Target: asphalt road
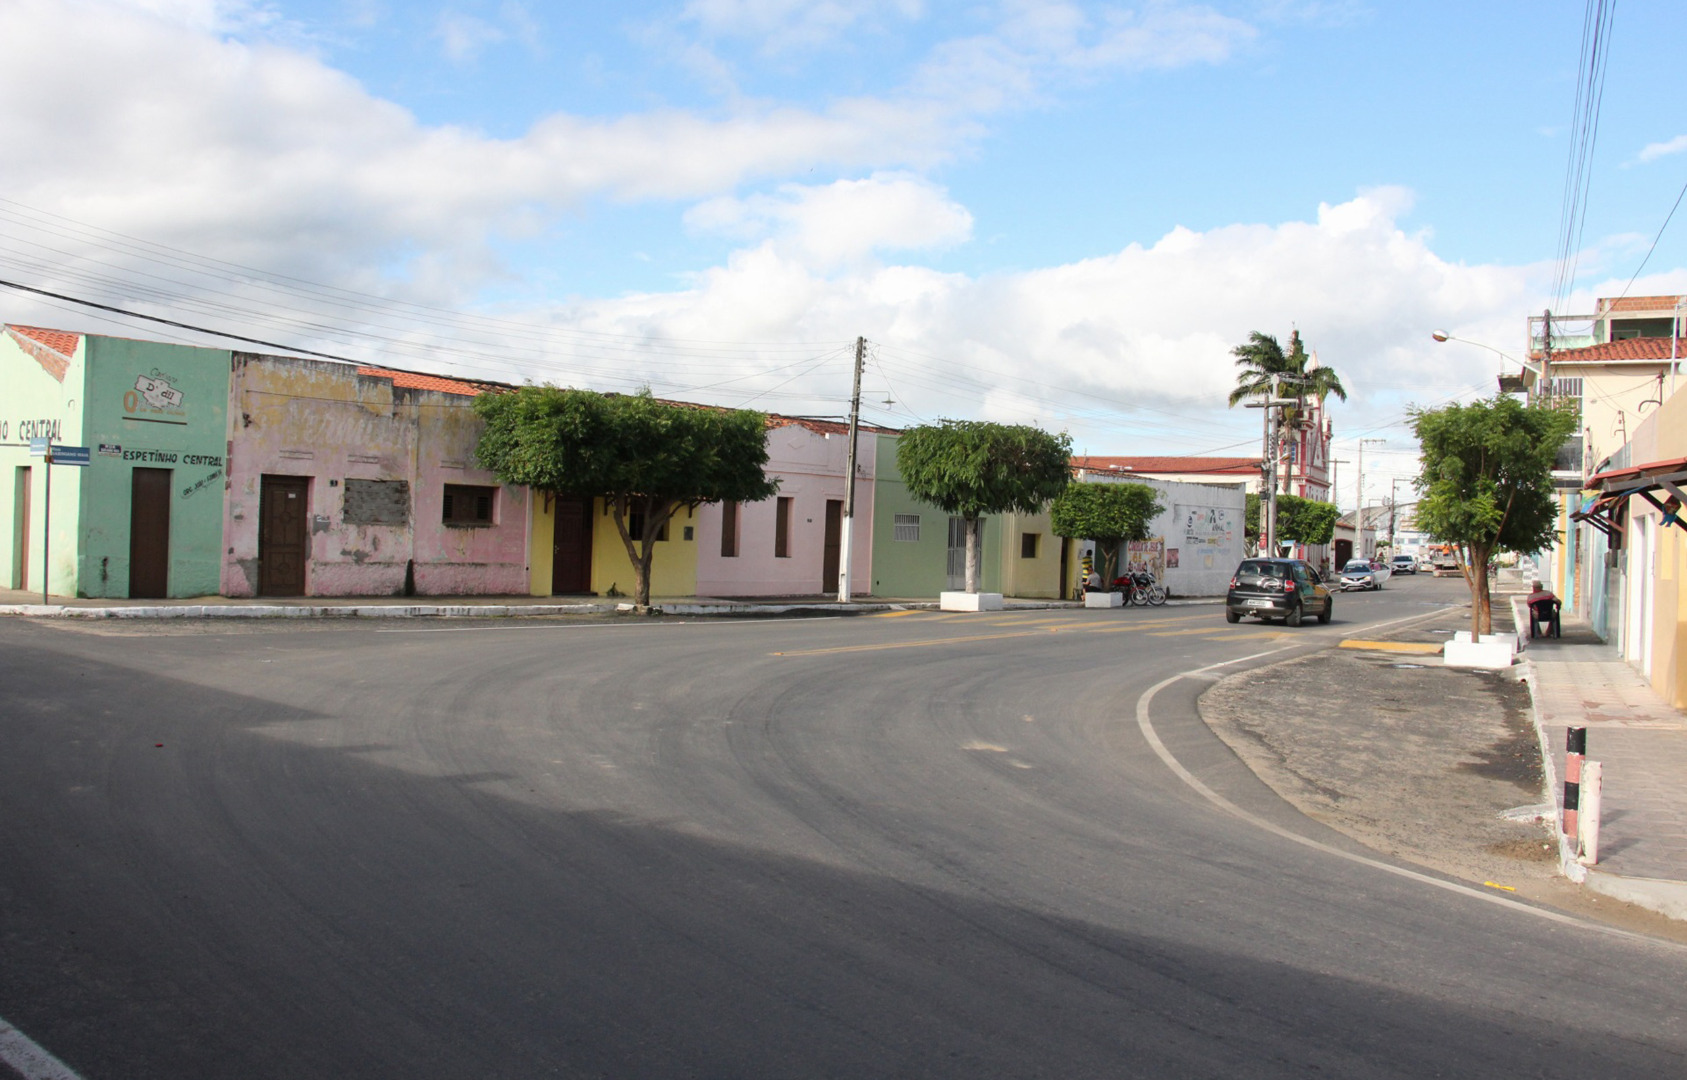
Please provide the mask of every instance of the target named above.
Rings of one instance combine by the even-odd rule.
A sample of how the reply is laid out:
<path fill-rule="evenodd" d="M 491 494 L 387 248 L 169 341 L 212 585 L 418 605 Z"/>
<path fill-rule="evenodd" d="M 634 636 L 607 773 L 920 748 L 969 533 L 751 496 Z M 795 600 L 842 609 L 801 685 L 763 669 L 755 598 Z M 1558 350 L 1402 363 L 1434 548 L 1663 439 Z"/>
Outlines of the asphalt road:
<path fill-rule="evenodd" d="M 1433 609 L 1437 593 L 1406 578 L 1375 595 L 1339 597 L 1332 627 L 1227 626 L 1218 607 L 788 620 L 322 624 L 0 624 L 0 1018 L 84 1079 L 220 1077 L 1517 1077 L 1661 1077 L 1687 1074 L 1686 949 L 1619 934 L 1402 869 L 1299 814 L 1264 787 L 1200 721 L 1192 702 L 1214 677 Z"/>

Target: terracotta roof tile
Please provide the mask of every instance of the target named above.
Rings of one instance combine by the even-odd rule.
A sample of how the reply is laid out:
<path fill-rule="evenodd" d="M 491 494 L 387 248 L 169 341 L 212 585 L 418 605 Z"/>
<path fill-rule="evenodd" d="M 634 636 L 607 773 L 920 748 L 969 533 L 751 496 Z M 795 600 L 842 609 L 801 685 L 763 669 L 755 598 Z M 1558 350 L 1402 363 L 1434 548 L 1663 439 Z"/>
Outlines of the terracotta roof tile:
<path fill-rule="evenodd" d="M 1085 456 L 1072 458 L 1072 467 L 1097 472 L 1131 472 L 1143 474 L 1209 474 L 1215 476 L 1254 476 L 1260 472 L 1260 459 L 1243 457 L 1114 456 Z"/>
<path fill-rule="evenodd" d="M 390 379 L 395 387 L 439 392 L 472 397 L 477 396 L 493 388 L 493 384 L 473 382 L 444 377 L 370 366 L 358 366 L 357 373 L 361 375 Z"/>
<path fill-rule="evenodd" d="M 35 327 L 13 325 L 5 327 L 7 332 L 24 352 L 31 356 L 53 378 L 62 383 L 65 379 L 81 338 L 80 334 Z"/>
<path fill-rule="evenodd" d="M 1672 340 L 1667 337 L 1650 337 L 1646 338 L 1630 338 L 1582 348 L 1558 350 L 1552 353 L 1551 360 L 1553 364 L 1605 361 L 1666 361 L 1671 358 Z M 1687 339 L 1674 339 L 1675 357 L 1687 362 Z"/>
<path fill-rule="evenodd" d="M 1625 297 L 1610 300 L 1602 299 L 1599 304 L 1601 314 L 1641 311 L 1664 311 L 1672 309 L 1683 298 L 1673 295 L 1661 296 Z"/>

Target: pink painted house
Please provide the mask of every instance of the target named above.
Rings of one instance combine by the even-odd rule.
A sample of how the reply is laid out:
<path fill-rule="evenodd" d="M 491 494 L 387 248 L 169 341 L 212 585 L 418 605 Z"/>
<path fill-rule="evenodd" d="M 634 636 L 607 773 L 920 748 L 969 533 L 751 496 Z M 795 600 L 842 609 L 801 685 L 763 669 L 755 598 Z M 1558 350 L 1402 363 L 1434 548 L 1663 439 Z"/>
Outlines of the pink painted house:
<path fill-rule="evenodd" d="M 234 353 L 228 419 L 228 469 L 221 590 L 227 596 L 515 595 L 528 590 L 529 491 L 503 485 L 474 463 L 474 450 L 482 425 L 471 404 L 489 385 L 328 361 Z"/>
<path fill-rule="evenodd" d="M 758 503 L 708 504 L 698 509 L 696 593 L 713 597 L 817 595 L 837 591 L 848 450 L 847 425 L 830 421 L 770 415 L 767 442 L 770 457 L 765 471 L 781 481 L 778 495 Z M 871 579 L 874 484 L 879 429 L 861 426 L 858 438 L 851 568 L 854 594 L 866 594 Z"/>

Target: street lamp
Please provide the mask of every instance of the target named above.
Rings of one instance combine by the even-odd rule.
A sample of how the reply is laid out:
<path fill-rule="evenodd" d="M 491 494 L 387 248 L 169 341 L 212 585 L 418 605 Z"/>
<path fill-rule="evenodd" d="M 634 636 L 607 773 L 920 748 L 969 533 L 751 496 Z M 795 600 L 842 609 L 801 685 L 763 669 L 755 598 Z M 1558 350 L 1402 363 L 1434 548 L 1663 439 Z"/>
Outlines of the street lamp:
<path fill-rule="evenodd" d="M 1456 336 L 1445 330 L 1438 329 L 1431 332 L 1432 339 L 1440 343 L 1455 341 L 1476 346 L 1495 353 L 1503 358 L 1519 365 L 1522 371 L 1539 377 L 1539 373 L 1527 363 L 1512 356 L 1490 345 Z M 1502 368 L 1498 382 L 1501 393 L 1522 393 L 1526 388 L 1521 376 L 1507 376 Z"/>

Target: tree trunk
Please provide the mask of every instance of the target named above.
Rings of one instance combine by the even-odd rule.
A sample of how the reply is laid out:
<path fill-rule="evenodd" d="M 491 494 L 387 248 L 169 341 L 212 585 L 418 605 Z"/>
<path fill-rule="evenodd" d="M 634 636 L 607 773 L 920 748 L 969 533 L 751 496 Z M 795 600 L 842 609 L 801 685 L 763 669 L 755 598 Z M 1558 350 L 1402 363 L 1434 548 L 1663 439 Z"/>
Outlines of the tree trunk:
<path fill-rule="evenodd" d="M 970 594 L 976 594 L 980 591 L 981 581 L 981 519 L 977 517 L 964 518 L 966 527 L 965 562 L 965 591 Z"/>
<path fill-rule="evenodd" d="M 640 537 L 635 538 L 629 533 L 628 516 L 633 497 L 619 496 L 611 499 L 612 516 L 634 572 L 633 598 L 636 611 L 647 612 L 650 606 L 650 583 L 655 541 L 662 529 L 681 505 L 673 502 L 663 502 L 650 498 L 640 498 L 643 516 L 643 526 Z"/>
<path fill-rule="evenodd" d="M 1461 560 L 1461 569 L 1471 591 L 1472 627 L 1473 638 L 1492 633 L 1491 585 L 1488 568 L 1492 553 L 1492 547 L 1481 545 L 1468 545 L 1456 549 Z"/>
<path fill-rule="evenodd" d="M 1097 552 L 1102 555 L 1101 574 L 1102 582 L 1101 587 L 1104 591 L 1110 589 L 1114 580 L 1119 575 L 1120 557 L 1123 541 L 1114 541 L 1110 543 L 1103 541 L 1096 541 Z"/>

